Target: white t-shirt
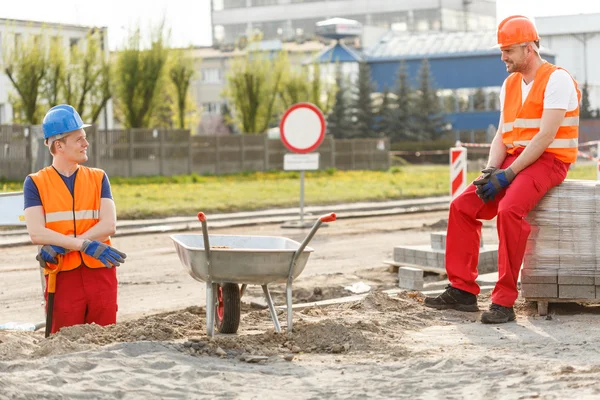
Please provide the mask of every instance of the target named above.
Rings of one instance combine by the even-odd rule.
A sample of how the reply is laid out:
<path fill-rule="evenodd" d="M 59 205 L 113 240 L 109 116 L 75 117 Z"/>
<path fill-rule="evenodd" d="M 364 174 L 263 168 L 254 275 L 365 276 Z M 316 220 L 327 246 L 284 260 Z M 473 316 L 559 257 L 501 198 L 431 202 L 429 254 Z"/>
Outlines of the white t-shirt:
<path fill-rule="evenodd" d="M 568 111 L 576 110 L 578 103 L 577 94 L 573 80 L 568 72 L 562 69 L 558 69 L 551 74 L 547 84 L 544 97 L 544 109 L 564 109 Z M 527 84 L 523 80 L 521 81 L 522 99 L 523 104 L 530 91 L 533 85 L 534 80 Z M 502 86 L 500 94 L 500 110 L 504 109 L 506 79 Z"/>

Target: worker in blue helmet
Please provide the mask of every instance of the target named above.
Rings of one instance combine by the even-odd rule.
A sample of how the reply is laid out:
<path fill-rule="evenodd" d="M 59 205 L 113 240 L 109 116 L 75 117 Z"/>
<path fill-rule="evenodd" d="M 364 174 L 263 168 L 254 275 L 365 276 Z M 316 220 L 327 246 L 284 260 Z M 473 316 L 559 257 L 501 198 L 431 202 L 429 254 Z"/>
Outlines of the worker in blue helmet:
<path fill-rule="evenodd" d="M 116 232 L 116 212 L 109 181 L 105 171 L 81 165 L 88 160 L 88 143 L 85 128 L 91 125 L 84 124 L 78 112 L 71 105 L 58 105 L 51 108 L 44 117 L 42 126 L 45 142 L 53 157 L 52 165 L 28 176 L 24 181 L 25 217 L 28 231 L 32 242 L 41 246 L 37 258 L 46 275 L 47 317 L 46 334 L 55 333 L 62 327 L 86 323 L 95 323 L 99 325 L 108 325 L 116 322 L 117 304 L 117 280 L 115 267 L 123 263 L 126 255 L 111 246 L 110 236 Z"/>

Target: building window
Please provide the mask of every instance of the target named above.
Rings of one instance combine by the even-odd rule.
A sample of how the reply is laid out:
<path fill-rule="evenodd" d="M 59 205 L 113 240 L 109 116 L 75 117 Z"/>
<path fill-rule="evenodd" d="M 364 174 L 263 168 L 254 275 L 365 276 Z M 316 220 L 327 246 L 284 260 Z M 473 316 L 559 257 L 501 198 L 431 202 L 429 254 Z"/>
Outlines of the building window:
<path fill-rule="evenodd" d="M 213 115 L 217 115 L 221 113 L 221 104 L 216 102 L 211 102 L 209 103 L 203 103 L 202 106 L 203 110 L 202 110 L 204 114 Z"/>
<path fill-rule="evenodd" d="M 223 9 L 246 8 L 246 0 L 223 0 Z"/>
<path fill-rule="evenodd" d="M 218 68 L 203 68 L 202 70 L 201 68 L 202 82 L 205 83 L 221 83 L 222 81 L 222 70 Z"/>
<path fill-rule="evenodd" d="M 229 43 L 233 43 L 237 41 L 241 36 L 245 36 L 247 31 L 247 24 L 233 24 L 231 25 L 225 25 L 223 32 L 224 42 Z"/>
<path fill-rule="evenodd" d="M 70 38 L 69 45 L 71 49 L 72 49 L 78 45 L 80 39 L 78 38 Z"/>
<path fill-rule="evenodd" d="M 220 11 L 224 9 L 224 5 L 223 0 L 212 0 L 213 7 L 213 11 Z"/>
<path fill-rule="evenodd" d="M 278 4 L 278 0 L 251 0 L 251 6 L 256 7 L 273 5 L 277 5 Z"/>

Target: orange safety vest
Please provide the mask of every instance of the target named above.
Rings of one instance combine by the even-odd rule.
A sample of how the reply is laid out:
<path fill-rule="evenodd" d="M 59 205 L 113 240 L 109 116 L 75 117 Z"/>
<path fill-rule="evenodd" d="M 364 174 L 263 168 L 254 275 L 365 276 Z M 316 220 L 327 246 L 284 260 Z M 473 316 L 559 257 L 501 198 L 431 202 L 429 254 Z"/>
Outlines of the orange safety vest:
<path fill-rule="evenodd" d="M 502 138 L 509 154 L 513 154 L 518 147 L 525 147 L 539 131 L 544 107 L 544 94 L 551 74 L 559 68 L 551 63 L 545 62 L 536 73 L 532 87 L 523 104 L 522 98 L 521 83 L 523 78 L 520 73 L 513 73 L 506 79 L 505 96 L 503 111 L 503 131 Z M 560 160 L 566 163 L 573 163 L 577 160 L 579 124 L 579 105 L 575 110 L 566 112 L 564 119 L 558 129 L 554 140 L 545 151 L 552 153 Z M 575 86 L 579 102 L 581 98 L 581 93 L 574 79 Z"/>
<path fill-rule="evenodd" d="M 99 216 L 101 197 L 102 181 L 105 174 L 102 170 L 80 166 L 78 170 L 74 185 L 74 194 L 72 195 L 57 171 L 51 166 L 30 175 L 39 192 L 45 215 L 45 227 L 64 235 L 75 237 L 87 231 L 99 222 Z M 91 268 L 101 268 L 106 266 L 98 260 L 79 251 L 70 251 L 63 258 L 61 271 L 69 271 L 84 265 Z M 110 237 L 104 243 L 111 245 Z"/>

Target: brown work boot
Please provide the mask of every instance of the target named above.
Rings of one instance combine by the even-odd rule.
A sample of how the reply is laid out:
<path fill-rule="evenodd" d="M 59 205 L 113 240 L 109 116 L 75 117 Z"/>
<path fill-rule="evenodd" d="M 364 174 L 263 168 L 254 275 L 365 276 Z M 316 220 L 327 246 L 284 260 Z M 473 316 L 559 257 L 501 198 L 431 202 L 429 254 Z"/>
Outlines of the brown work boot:
<path fill-rule="evenodd" d="M 492 324 L 505 323 L 510 321 L 514 321 L 516 318 L 513 307 L 507 307 L 501 306 L 497 304 L 492 303 L 489 310 L 482 313 L 481 318 L 481 322 L 487 324 Z"/>
<path fill-rule="evenodd" d="M 471 293 L 455 288 L 450 285 L 448 285 L 443 293 L 436 297 L 426 297 L 424 301 L 425 306 L 441 310 L 446 309 L 452 309 L 460 311 L 473 312 L 478 312 L 479 310 L 477 303 L 477 296 Z"/>

